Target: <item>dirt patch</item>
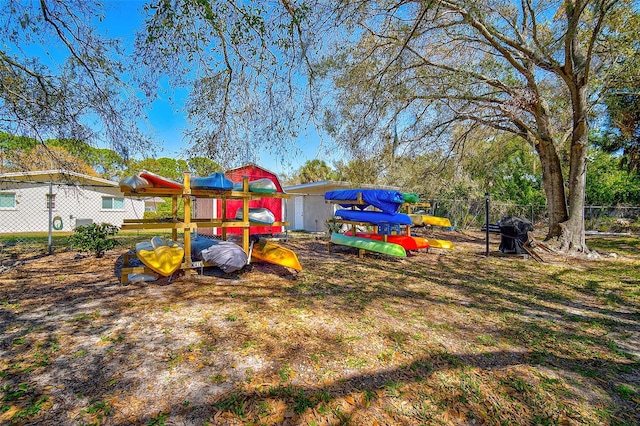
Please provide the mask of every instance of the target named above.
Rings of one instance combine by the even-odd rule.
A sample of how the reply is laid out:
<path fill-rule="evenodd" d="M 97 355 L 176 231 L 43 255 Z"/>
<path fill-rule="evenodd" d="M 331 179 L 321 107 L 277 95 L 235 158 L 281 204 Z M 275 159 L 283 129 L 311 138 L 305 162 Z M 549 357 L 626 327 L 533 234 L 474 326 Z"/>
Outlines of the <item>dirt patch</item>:
<path fill-rule="evenodd" d="M 370 254 L 359 260 L 355 251 L 341 246 L 329 252 L 324 238 L 293 239 L 282 243 L 296 251 L 305 271 L 299 274 L 278 266 L 258 263 L 248 270 L 228 275 L 210 269 L 203 275 L 121 285 L 118 278 L 123 252 L 114 251 L 99 259 L 61 253 L 15 264 L 1 275 L 0 386 L 3 394 L 0 423 L 67 424 L 388 424 L 615 423 L 616 419 L 638 422 L 638 360 L 633 348 L 640 332 L 638 283 L 633 274 L 639 259 L 628 258 L 594 262 L 553 258 L 546 265 L 522 258 L 484 258 L 484 234 L 441 233 L 427 236 L 454 241 L 455 249 L 415 253 L 402 259 Z"/>

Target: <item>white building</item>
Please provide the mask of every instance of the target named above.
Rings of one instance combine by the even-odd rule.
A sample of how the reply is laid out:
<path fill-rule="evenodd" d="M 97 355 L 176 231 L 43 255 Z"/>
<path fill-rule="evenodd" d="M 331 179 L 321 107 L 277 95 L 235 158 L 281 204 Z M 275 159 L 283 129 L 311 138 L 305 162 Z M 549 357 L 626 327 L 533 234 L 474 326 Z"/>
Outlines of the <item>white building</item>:
<path fill-rule="evenodd" d="M 340 208 L 337 204 L 325 203 L 324 194 L 329 191 L 344 189 L 356 189 L 354 188 L 374 189 L 399 190 L 399 188 L 390 186 L 365 184 L 355 185 L 349 182 L 339 181 L 322 181 L 290 186 L 283 188 L 286 193 L 290 194 L 290 198 L 286 202 L 286 209 L 287 219 L 291 224 L 291 230 L 302 230 L 310 232 L 326 232 L 326 220 L 332 218 L 336 210 Z"/>
<path fill-rule="evenodd" d="M 0 174 L 0 234 L 30 232 L 48 232 L 51 218 L 54 231 L 72 231 L 75 227 L 92 223 L 107 223 L 118 226 L 122 225 L 124 219 L 142 219 L 145 211 L 145 199 L 124 197 L 117 182 L 69 171 L 59 170 L 42 171 L 22 172 Z"/>

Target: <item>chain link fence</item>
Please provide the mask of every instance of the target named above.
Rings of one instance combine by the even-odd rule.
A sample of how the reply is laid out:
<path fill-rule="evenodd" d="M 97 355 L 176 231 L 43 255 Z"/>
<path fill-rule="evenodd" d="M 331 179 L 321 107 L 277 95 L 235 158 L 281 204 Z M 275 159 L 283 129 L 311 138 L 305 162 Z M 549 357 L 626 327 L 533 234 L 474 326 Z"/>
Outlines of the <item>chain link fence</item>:
<path fill-rule="evenodd" d="M 120 227 L 126 219 L 157 218 L 171 219 L 171 199 L 156 197 L 124 197 L 117 183 L 106 181 L 100 183 L 54 182 L 42 180 L 0 179 L 0 270 L 18 260 L 24 260 L 68 249 L 68 238 L 76 227 L 93 223 L 107 223 Z M 640 207 L 614 206 L 586 206 L 585 211 L 585 224 L 587 231 L 640 234 Z M 485 198 L 479 199 L 455 200 L 436 199 L 427 200 L 431 206 L 424 213 L 449 218 L 454 228 L 458 230 L 480 230 L 485 222 Z M 546 205 L 522 205 L 499 202 L 489 199 L 489 221 L 494 224 L 507 215 L 529 219 L 536 229 L 547 229 Z M 123 248 L 129 249 L 134 247 L 136 242 L 147 240 L 156 234 L 170 239 L 171 230 L 140 230 L 136 231 L 120 231 L 117 237 Z"/>
<path fill-rule="evenodd" d="M 121 228 L 125 219 L 139 219 L 150 216 L 162 218 L 161 206 L 166 203 L 168 220 L 171 214 L 171 200 L 158 197 L 124 197 L 117 183 L 106 181 L 99 183 L 56 182 L 37 180 L 0 179 L 0 270 L 19 260 L 26 260 L 57 251 L 68 250 L 68 237 L 73 234 L 74 229 L 83 225 L 107 223 Z M 171 237 L 171 231 L 141 231 L 121 231 L 117 238 L 124 248 L 133 248 L 137 242 L 159 235 L 167 238 Z"/>
<path fill-rule="evenodd" d="M 640 234 L 640 206 L 585 206 L 585 228 L 587 232 L 599 232 L 629 234 Z M 448 217 L 455 228 L 460 230 L 479 229 L 485 224 L 485 212 L 487 199 L 457 200 L 430 200 L 431 207 L 427 213 L 435 216 Z M 548 225 L 547 210 L 546 205 L 524 205 L 493 201 L 489 198 L 489 222 L 495 224 L 504 217 L 513 216 L 522 218 L 531 221 L 535 229 L 546 229 Z"/>

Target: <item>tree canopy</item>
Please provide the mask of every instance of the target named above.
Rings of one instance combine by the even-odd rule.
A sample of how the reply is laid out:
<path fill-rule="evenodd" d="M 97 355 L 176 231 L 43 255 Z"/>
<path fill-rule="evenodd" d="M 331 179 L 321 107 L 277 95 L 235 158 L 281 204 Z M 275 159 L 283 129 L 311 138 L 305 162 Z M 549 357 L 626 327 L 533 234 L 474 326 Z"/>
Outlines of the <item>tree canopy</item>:
<path fill-rule="evenodd" d="M 138 125 L 143 116 L 141 97 L 129 84 L 135 77 L 137 69 L 127 66 L 136 64 L 126 60 L 122 42 L 98 33 L 96 22 L 105 16 L 99 4 L 76 0 L 59 0 L 23 1 L 9 0 L 0 11 L 0 35 L 3 41 L 0 47 L 0 131 L 30 137 L 41 141 L 52 138 L 77 140 L 89 143 L 104 142 L 125 158 L 135 152 L 143 152 L 151 143 L 140 131 Z"/>
<path fill-rule="evenodd" d="M 296 3 L 285 0 L 278 2 L 248 2 L 181 0 L 176 1 L 152 0 L 145 5 L 146 17 L 146 28 L 136 42 L 136 56 L 147 69 L 147 83 L 151 86 L 163 76 L 169 75 L 174 86 L 186 87 L 191 92 L 185 109 L 191 126 L 187 133 L 191 154 L 213 159 L 225 165 L 251 160 L 257 151 L 264 149 L 284 159 L 296 151 L 294 141 L 306 116 L 303 98 L 308 97 L 304 87 L 305 73 L 301 65 L 307 60 L 306 39 L 313 34 L 305 28 L 315 18 L 305 2 Z"/>
<path fill-rule="evenodd" d="M 331 180 L 334 176 L 330 166 L 326 162 L 322 160 L 314 159 L 306 162 L 300 169 L 298 174 L 300 179 L 300 183 L 305 183 L 321 181 L 326 180 Z"/>
<path fill-rule="evenodd" d="M 370 0 L 356 3 L 341 3 L 335 8 L 337 19 L 349 31 L 335 45 L 323 66 L 336 85 L 338 106 L 327 110 L 327 127 L 343 145 L 359 153 L 365 151 L 381 152 L 385 136 L 397 130 L 392 153 L 403 149 L 418 153 L 435 148 L 461 152 L 466 141 L 477 132 L 491 129 L 496 134 L 509 133 L 534 148 L 540 160 L 550 220 L 547 239 L 557 238 L 559 246 L 565 250 L 586 251 L 583 214 L 589 124 L 593 101 L 604 87 L 593 75 L 603 72 L 619 59 L 610 46 L 628 37 L 629 26 L 617 26 L 625 16 L 635 11 L 635 3 L 615 0 L 523 2 L 485 2 L 444 0 L 387 3 Z M 568 155 L 568 171 L 561 165 L 564 152 Z"/>

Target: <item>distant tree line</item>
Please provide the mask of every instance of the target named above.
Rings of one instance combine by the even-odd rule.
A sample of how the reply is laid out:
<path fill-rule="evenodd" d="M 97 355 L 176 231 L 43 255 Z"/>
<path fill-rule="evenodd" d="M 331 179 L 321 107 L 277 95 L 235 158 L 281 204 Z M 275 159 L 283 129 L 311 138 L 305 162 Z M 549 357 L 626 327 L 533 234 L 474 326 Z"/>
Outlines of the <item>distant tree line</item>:
<path fill-rule="evenodd" d="M 542 183 L 542 174 L 540 162 L 533 150 L 512 139 L 495 137 L 490 140 L 476 140 L 467 144 L 463 152 L 436 152 L 428 154 L 397 156 L 390 162 L 379 157 L 361 158 L 349 161 L 338 161 L 332 164 L 316 159 L 308 161 L 299 169 L 286 179 L 287 184 L 297 184 L 328 180 L 348 181 L 357 184 L 375 184 L 395 186 L 419 194 L 422 199 L 465 199 L 482 198 L 487 191 L 493 200 L 526 205 L 546 205 L 546 200 Z M 602 148 L 608 144 L 607 136 L 593 133 L 589 150 L 586 181 L 586 204 L 603 206 L 626 205 L 640 206 L 640 174 L 637 169 L 629 168 L 625 157 L 618 152 L 613 153 Z"/>
<path fill-rule="evenodd" d="M 125 159 L 115 151 L 105 148 L 98 148 L 81 141 L 68 139 L 52 139 L 41 142 L 35 139 L 12 135 L 0 132 L 0 173 L 42 170 L 63 169 L 111 180 L 116 180 L 144 169 L 175 180 L 182 180 L 183 172 L 190 171 L 198 176 L 207 176 L 214 172 L 222 170 L 221 166 L 211 159 L 202 157 L 193 157 L 186 160 L 163 157 L 159 158 Z"/>

